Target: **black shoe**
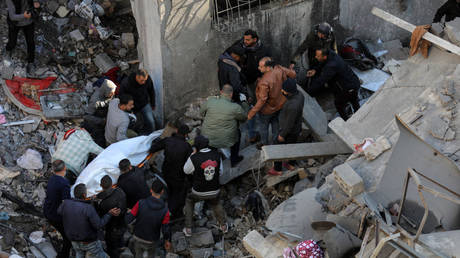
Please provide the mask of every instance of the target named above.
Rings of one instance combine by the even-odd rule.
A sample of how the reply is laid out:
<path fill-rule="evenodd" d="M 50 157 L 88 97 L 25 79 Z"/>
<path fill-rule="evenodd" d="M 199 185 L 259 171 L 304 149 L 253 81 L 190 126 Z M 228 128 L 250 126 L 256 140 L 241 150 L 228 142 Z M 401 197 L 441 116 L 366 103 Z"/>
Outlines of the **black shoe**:
<path fill-rule="evenodd" d="M 243 156 L 238 156 L 236 159 L 231 161 L 231 167 L 235 167 L 238 163 L 242 161 L 244 158 Z"/>

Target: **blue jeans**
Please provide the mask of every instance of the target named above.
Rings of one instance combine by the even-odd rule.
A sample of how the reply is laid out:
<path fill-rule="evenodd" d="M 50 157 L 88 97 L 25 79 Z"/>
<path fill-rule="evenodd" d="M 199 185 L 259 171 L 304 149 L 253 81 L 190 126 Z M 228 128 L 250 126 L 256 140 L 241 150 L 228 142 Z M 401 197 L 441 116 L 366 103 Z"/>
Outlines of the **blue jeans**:
<path fill-rule="evenodd" d="M 248 134 L 249 138 L 253 138 L 256 137 L 257 133 L 256 128 L 256 118 L 254 118 L 252 119 L 247 121 L 246 125 L 248 132 Z"/>
<path fill-rule="evenodd" d="M 278 111 L 272 114 L 266 115 L 259 113 L 259 131 L 261 136 L 261 140 L 262 144 L 267 145 L 269 144 L 269 138 L 268 140 L 269 132 L 269 127 L 271 124 L 272 130 L 272 137 L 273 137 L 271 142 L 275 142 L 276 137 L 278 136 L 279 130 L 279 122 L 278 117 L 280 112 Z"/>
<path fill-rule="evenodd" d="M 143 114 L 144 124 L 144 133 L 148 135 L 154 131 L 155 131 L 155 121 L 152 108 L 150 104 L 146 104 L 141 110 L 142 116 Z"/>
<path fill-rule="evenodd" d="M 76 253 L 76 258 L 85 258 L 88 253 L 88 257 L 101 258 L 110 258 L 107 254 L 103 249 L 101 241 L 97 240 L 87 244 L 80 242 L 72 241 L 72 246 Z"/>

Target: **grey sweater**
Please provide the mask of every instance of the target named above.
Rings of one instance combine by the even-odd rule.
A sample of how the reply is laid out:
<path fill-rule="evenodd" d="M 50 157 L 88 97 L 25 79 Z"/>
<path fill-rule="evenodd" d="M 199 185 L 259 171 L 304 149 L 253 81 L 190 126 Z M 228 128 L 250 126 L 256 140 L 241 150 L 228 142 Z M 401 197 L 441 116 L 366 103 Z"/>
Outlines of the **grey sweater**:
<path fill-rule="evenodd" d="M 108 144 L 111 144 L 122 140 L 127 139 L 126 133 L 129 125 L 129 117 L 128 113 L 122 110 L 118 106 L 120 102 L 118 98 L 114 98 L 114 99 L 110 101 L 108 111 L 106 124 L 105 131 L 105 138 Z"/>
<path fill-rule="evenodd" d="M 16 26 L 20 27 L 29 25 L 33 23 L 33 19 L 31 18 L 28 19 L 24 17 L 24 12 L 29 9 L 34 7 L 33 6 L 29 6 L 29 4 L 28 0 L 20 0 L 21 2 L 21 8 L 20 12 L 16 13 L 16 9 L 14 4 L 12 0 L 6 0 L 6 1 L 8 12 L 9 19 L 12 21 L 17 22 Z"/>

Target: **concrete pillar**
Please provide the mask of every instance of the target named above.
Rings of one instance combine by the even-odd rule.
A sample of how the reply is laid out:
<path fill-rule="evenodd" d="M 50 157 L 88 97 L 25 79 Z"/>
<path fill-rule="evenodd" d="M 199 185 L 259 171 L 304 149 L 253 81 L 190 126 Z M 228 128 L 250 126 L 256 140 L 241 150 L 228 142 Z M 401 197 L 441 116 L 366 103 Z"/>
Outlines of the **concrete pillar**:
<path fill-rule="evenodd" d="M 160 124 L 163 125 L 163 115 L 164 111 L 163 96 L 164 96 L 163 89 L 162 50 L 161 52 L 161 25 L 160 14 L 157 0 L 131 0 L 131 5 L 134 16 L 136 20 L 136 24 L 139 36 L 138 48 L 139 58 L 141 62 L 140 66 L 147 70 L 153 81 L 156 94 L 156 102 L 155 117 Z"/>

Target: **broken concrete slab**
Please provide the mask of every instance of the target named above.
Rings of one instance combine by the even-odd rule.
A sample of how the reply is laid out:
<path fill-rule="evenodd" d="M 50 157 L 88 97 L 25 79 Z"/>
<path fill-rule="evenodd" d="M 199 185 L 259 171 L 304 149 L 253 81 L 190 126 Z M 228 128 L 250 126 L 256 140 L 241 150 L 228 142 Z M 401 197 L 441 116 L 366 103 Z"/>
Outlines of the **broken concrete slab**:
<path fill-rule="evenodd" d="M 350 232 L 342 228 L 334 227 L 326 232 L 321 239 L 323 240 L 325 244 L 324 246 L 329 257 L 345 257 L 346 254 L 349 254 L 350 251 L 361 246 L 362 241 Z"/>
<path fill-rule="evenodd" d="M 336 167 L 333 172 L 334 173 L 334 177 L 336 181 L 340 187 L 349 197 L 353 197 L 363 192 L 364 190 L 364 184 L 362 178 L 346 163 Z"/>
<path fill-rule="evenodd" d="M 122 45 L 126 48 L 131 49 L 135 47 L 135 43 L 134 34 L 132 33 L 122 33 L 121 38 L 122 41 Z"/>
<path fill-rule="evenodd" d="M 374 92 L 378 90 L 386 81 L 390 76 L 389 74 L 379 69 L 374 68 L 369 70 L 363 71 L 360 70 L 352 66 L 350 67 L 359 78 L 362 82 L 361 87 Z"/>
<path fill-rule="evenodd" d="M 69 32 L 69 35 L 73 40 L 78 41 L 83 41 L 85 39 L 83 35 L 82 34 L 79 29 L 76 29 L 76 30 Z"/>
<path fill-rule="evenodd" d="M 190 252 L 192 258 L 199 258 L 208 257 L 212 257 L 213 253 L 213 248 L 203 248 L 201 249 L 191 249 Z"/>
<path fill-rule="evenodd" d="M 447 36 L 452 43 L 458 45 L 456 46 L 460 46 L 460 18 L 457 18 L 445 24 L 445 31 L 447 35 Z"/>
<path fill-rule="evenodd" d="M 387 59 L 404 60 L 408 58 L 409 56 L 409 49 L 403 47 L 401 41 L 398 39 L 395 40 L 383 42 L 383 48 L 389 51 L 385 54 L 385 58 Z"/>
<path fill-rule="evenodd" d="M 23 118 L 26 120 L 34 120 L 35 122 L 31 124 L 25 124 L 22 129 L 24 133 L 29 133 L 34 131 L 37 130 L 38 127 L 41 121 L 41 117 L 32 115 L 30 115 Z"/>
<path fill-rule="evenodd" d="M 286 232 L 300 236 L 305 239 L 314 238 L 314 231 L 311 226 L 311 222 L 324 220 L 326 217 L 326 213 L 322 211 L 322 206 L 315 198 L 318 191 L 316 188 L 309 188 L 295 195 L 283 202 L 274 209 L 267 220 L 266 223 L 267 228 L 275 232 Z"/>
<path fill-rule="evenodd" d="M 12 66 L 3 66 L 1 73 L 2 78 L 6 80 L 10 80 L 13 79 L 14 75 L 14 67 Z"/>
<path fill-rule="evenodd" d="M 424 244 L 445 255 L 448 257 L 454 257 L 460 253 L 460 246 L 458 243 L 458 239 L 460 239 L 460 230 L 451 230 L 453 231 L 431 233 L 429 234 L 422 234 L 418 240 L 424 243 Z M 425 257 L 439 257 L 431 252 L 430 253 L 427 249 L 416 243 L 415 246 L 415 250 Z"/>
<path fill-rule="evenodd" d="M 206 231 L 196 232 L 198 233 L 193 233 L 191 238 L 190 239 L 190 245 L 196 247 L 202 247 L 214 244 L 214 239 L 211 230 L 204 230 Z"/>
<path fill-rule="evenodd" d="M 303 94 L 304 98 L 303 118 L 308 127 L 312 130 L 314 136 L 320 140 L 324 141 L 323 136 L 327 135 L 327 122 L 328 122 L 326 113 L 322 109 L 318 103 L 315 98 L 312 97 L 307 93 L 299 86 L 297 86 L 298 91 Z"/>
<path fill-rule="evenodd" d="M 332 156 L 340 154 L 349 154 L 353 151 L 342 142 L 338 141 L 339 142 L 327 142 L 305 143 L 295 144 L 273 145 L 266 145 L 262 147 L 262 156 L 261 158 L 263 162 L 270 161 L 297 160 L 301 160 L 316 157 Z"/>
<path fill-rule="evenodd" d="M 101 72 L 101 73 L 105 73 L 116 66 L 116 65 L 112 60 L 106 53 L 102 53 L 102 54 L 97 55 L 95 59 L 94 60 L 95 65 L 98 67 Z"/>
<path fill-rule="evenodd" d="M 50 14 L 54 14 L 59 7 L 59 3 L 55 1 L 48 1 L 46 5 L 46 7 L 48 11 Z"/>
<path fill-rule="evenodd" d="M 257 258 L 275 258 L 282 257 L 284 248 L 290 246 L 292 247 L 296 245 L 294 243 L 290 243 L 283 238 L 283 239 L 276 235 L 270 235 L 265 238 L 259 233 L 255 230 L 251 230 L 243 239 L 243 245 L 247 251 Z"/>
<path fill-rule="evenodd" d="M 188 244 L 185 236 L 183 232 L 176 232 L 172 234 L 171 241 L 172 247 L 175 253 L 180 253 L 184 251 L 187 250 L 188 246 Z"/>
<path fill-rule="evenodd" d="M 60 7 L 56 10 L 56 14 L 60 17 L 63 18 L 67 16 L 69 14 L 70 10 L 69 10 L 64 6 L 58 6 Z"/>
<path fill-rule="evenodd" d="M 266 185 L 267 187 L 271 187 L 276 185 L 288 179 L 293 177 L 302 172 L 306 172 L 304 168 L 299 168 L 291 171 L 287 171 L 283 172 L 283 174 L 279 176 L 267 176 L 265 177 L 266 181 Z"/>
<path fill-rule="evenodd" d="M 251 170 L 259 169 L 264 166 L 260 160 L 260 152 L 255 145 L 251 145 L 240 151 L 240 155 L 245 157 L 236 167 L 231 167 L 230 160 L 231 159 L 227 159 L 223 161 L 223 172 L 220 176 L 220 184 L 225 185 L 233 179 L 244 174 L 245 173 Z"/>
<path fill-rule="evenodd" d="M 391 148 L 391 144 L 388 139 L 384 136 L 380 136 L 376 141 L 366 148 L 364 150 L 364 154 L 367 160 L 370 161 L 375 159 L 382 153 Z"/>

